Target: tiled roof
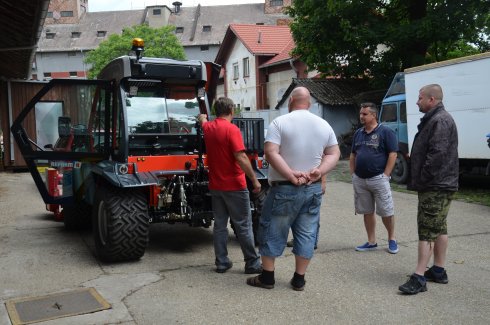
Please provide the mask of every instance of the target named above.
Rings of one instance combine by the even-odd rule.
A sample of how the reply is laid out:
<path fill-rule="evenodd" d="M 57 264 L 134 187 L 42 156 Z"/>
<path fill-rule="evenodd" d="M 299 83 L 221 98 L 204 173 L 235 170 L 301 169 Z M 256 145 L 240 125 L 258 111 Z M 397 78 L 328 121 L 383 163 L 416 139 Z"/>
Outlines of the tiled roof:
<path fill-rule="evenodd" d="M 260 66 L 259 68 L 276 65 L 282 63 L 291 59 L 292 58 L 290 52 L 295 48 L 295 44 L 293 39 L 291 37 L 291 39 L 281 52 L 265 63 Z"/>
<path fill-rule="evenodd" d="M 325 105 L 336 106 L 353 105 L 357 104 L 356 97 L 361 93 L 370 90 L 368 83 L 364 80 L 328 79 L 294 79 L 286 91 L 282 98 L 277 105 L 276 109 L 282 106 L 284 102 L 289 96 L 293 89 L 300 86 L 306 87 L 310 92 L 311 96 L 315 98 L 319 102 Z"/>
<path fill-rule="evenodd" d="M 292 39 L 292 35 L 289 26 L 283 26 L 261 25 L 241 24 L 230 24 L 230 29 L 234 32 L 236 36 L 253 55 L 276 55 L 282 52 Z"/>
<path fill-rule="evenodd" d="M 145 9 L 141 10 L 116 11 L 102 12 L 89 12 L 82 16 L 78 24 L 50 24 L 45 26 L 38 44 L 38 52 L 61 51 L 81 49 L 82 50 L 90 50 L 96 48 L 100 42 L 106 39 L 110 34 L 121 34 L 123 28 L 141 24 L 144 20 L 144 15 Z M 97 37 L 97 31 L 106 31 L 106 37 Z M 56 33 L 53 39 L 46 39 L 46 33 Z M 76 38 L 71 37 L 73 32 L 80 32 L 80 37 Z"/>
<path fill-rule="evenodd" d="M 183 46 L 201 45 L 205 44 L 214 45 L 220 45 L 230 23 L 231 24 L 253 24 L 276 25 L 278 20 L 282 20 L 289 17 L 283 14 L 264 14 L 264 4 L 256 3 L 258 4 L 244 4 L 234 5 L 212 6 L 181 7 L 180 13 L 172 14 L 169 20 L 169 24 L 178 27 L 183 27 L 183 33 L 176 34 Z M 211 32 L 203 32 L 203 26 L 211 26 Z M 195 33 L 194 30 L 194 22 L 195 24 Z"/>

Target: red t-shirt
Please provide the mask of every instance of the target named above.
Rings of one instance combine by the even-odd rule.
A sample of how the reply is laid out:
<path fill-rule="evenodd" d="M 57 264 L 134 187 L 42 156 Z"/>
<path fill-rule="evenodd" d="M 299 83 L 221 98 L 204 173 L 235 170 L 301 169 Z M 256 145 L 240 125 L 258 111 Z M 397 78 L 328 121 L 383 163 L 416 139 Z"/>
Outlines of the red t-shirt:
<path fill-rule="evenodd" d="M 227 120 L 222 118 L 217 118 L 213 121 L 207 122 L 203 124 L 204 138 L 206 146 L 208 167 L 209 167 L 209 188 L 213 190 L 228 191 L 243 190 L 247 188 L 245 174 L 235 159 L 234 153 L 245 150 L 242 136 L 238 127 Z"/>

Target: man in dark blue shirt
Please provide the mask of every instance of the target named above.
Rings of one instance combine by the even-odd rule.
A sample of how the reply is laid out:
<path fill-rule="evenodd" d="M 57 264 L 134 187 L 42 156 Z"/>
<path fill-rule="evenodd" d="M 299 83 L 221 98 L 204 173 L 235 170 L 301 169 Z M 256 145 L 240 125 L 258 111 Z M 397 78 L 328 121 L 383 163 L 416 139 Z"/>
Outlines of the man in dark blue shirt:
<path fill-rule="evenodd" d="M 375 234 L 376 224 L 375 212 L 382 217 L 382 221 L 388 232 L 388 253 L 396 254 L 399 250 L 394 233 L 394 207 L 390 184 L 390 175 L 395 164 L 398 148 L 396 134 L 389 128 L 377 123 L 377 106 L 373 103 L 362 103 L 360 111 L 360 120 L 363 127 L 357 130 L 354 135 L 350 160 L 350 169 L 354 191 L 355 213 L 364 215 L 364 223 L 369 240 L 364 244 L 356 247 L 356 251 L 368 251 L 377 249 L 377 243 Z"/>

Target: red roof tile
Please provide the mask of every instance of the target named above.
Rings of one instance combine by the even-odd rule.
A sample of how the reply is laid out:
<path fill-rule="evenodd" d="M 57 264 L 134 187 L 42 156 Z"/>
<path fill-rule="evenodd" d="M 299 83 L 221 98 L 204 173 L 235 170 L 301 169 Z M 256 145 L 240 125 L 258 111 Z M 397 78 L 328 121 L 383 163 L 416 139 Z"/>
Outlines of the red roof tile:
<path fill-rule="evenodd" d="M 260 66 L 261 67 L 269 66 L 280 63 L 284 61 L 290 60 L 292 57 L 290 53 L 295 48 L 295 44 L 293 39 L 292 38 L 289 42 L 278 55 L 275 56 Z"/>
<path fill-rule="evenodd" d="M 253 55 L 276 55 L 282 52 L 285 48 L 292 40 L 292 35 L 288 26 L 259 25 L 245 24 L 230 24 L 230 27 L 237 37 Z"/>

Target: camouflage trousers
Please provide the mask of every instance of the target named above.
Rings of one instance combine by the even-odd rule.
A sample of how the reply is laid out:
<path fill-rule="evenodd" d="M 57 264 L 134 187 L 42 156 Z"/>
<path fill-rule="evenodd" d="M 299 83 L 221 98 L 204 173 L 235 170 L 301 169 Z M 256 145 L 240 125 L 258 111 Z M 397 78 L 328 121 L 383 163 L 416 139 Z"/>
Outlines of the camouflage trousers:
<path fill-rule="evenodd" d="M 418 192 L 418 213 L 417 218 L 419 241 L 425 241 L 434 242 L 439 235 L 447 235 L 447 217 L 449 210 L 450 204 L 454 196 L 454 192 L 446 191 L 429 191 L 427 192 Z"/>

